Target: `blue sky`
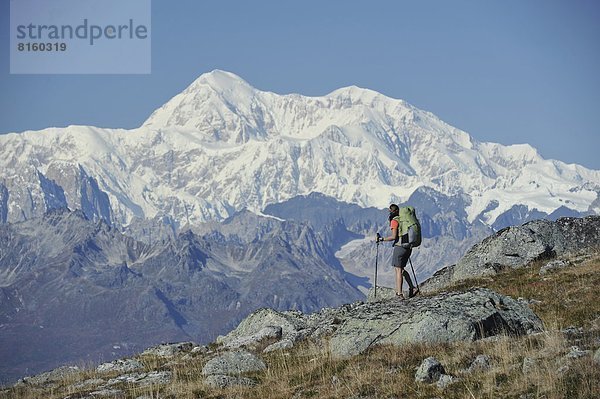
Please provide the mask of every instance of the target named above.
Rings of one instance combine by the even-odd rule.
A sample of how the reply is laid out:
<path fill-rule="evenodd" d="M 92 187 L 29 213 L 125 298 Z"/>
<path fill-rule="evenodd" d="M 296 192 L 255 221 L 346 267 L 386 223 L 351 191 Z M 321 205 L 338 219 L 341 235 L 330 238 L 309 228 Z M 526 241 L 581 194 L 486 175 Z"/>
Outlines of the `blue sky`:
<path fill-rule="evenodd" d="M 130 128 L 138 126 L 157 108 L 182 90 L 201 74 L 214 69 L 223 69 L 237 74 L 259 89 L 282 93 L 322 95 L 342 86 L 355 85 L 379 91 L 391 97 L 403 99 L 420 108 L 432 112 L 448 123 L 466 131 L 479 140 L 505 144 L 528 143 L 536 147 L 543 156 L 600 170 L 600 2 L 591 0 L 423 1 L 244 1 L 152 0 L 152 73 L 148 75 L 9 75 L 9 0 L 0 0 L 0 60 L 0 134 L 75 124 Z"/>

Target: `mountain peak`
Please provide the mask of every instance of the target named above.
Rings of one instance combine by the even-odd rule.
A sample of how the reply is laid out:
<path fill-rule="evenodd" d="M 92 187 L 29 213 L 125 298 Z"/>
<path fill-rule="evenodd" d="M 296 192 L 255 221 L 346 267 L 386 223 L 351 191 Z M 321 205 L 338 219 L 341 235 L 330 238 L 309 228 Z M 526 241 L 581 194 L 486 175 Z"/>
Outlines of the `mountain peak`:
<path fill-rule="evenodd" d="M 218 92 L 225 92 L 235 90 L 241 87 L 246 88 L 252 88 L 244 79 L 233 73 L 217 69 L 214 70 L 201 75 L 185 90 L 196 89 L 200 86 L 208 86 Z"/>
<path fill-rule="evenodd" d="M 355 85 L 349 85 L 351 86 L 342 87 L 331 92 L 325 97 L 337 97 L 341 96 L 358 97 L 362 97 L 366 96 L 373 97 L 385 97 L 380 93 L 376 91 L 370 89 L 359 87 Z"/>
<path fill-rule="evenodd" d="M 244 80 L 232 73 L 216 69 L 210 72 L 201 75 L 182 92 L 171 99 L 161 107 L 153 112 L 143 125 L 152 129 L 159 129 L 169 126 L 176 126 L 190 128 L 196 130 L 215 130 L 212 121 L 227 119 L 227 114 L 235 119 L 234 113 L 249 111 L 256 95 L 257 91 Z"/>

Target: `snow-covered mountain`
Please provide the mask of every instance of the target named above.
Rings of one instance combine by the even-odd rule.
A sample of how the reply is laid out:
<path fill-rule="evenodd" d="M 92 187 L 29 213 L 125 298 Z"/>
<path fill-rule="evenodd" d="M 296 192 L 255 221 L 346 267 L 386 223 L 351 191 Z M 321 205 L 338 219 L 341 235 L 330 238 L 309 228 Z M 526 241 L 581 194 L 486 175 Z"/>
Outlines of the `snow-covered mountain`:
<path fill-rule="evenodd" d="M 0 222 L 13 222 L 41 215 L 48 210 L 66 205 L 73 209 L 82 209 L 87 216 L 127 226 L 133 218 L 151 218 L 165 214 L 181 225 L 224 219 L 243 207 L 261 212 L 268 205 L 315 192 L 364 207 L 384 208 L 391 202 L 404 202 L 419 188 L 426 187 L 448 196 L 466 194 L 468 221 L 480 220 L 490 225 L 501 215 L 519 205 L 521 213 L 540 211 L 549 214 L 562 207 L 579 212 L 599 212 L 600 172 L 577 165 L 543 159 L 531 146 L 524 144 L 508 146 L 477 141 L 468 134 L 445 123 L 432 114 L 370 90 L 353 87 L 342 88 L 322 97 L 309 97 L 296 94 L 283 95 L 257 90 L 234 74 L 217 70 L 201 76 L 182 92 L 155 111 L 141 127 L 130 130 L 74 126 L 0 135 Z"/>

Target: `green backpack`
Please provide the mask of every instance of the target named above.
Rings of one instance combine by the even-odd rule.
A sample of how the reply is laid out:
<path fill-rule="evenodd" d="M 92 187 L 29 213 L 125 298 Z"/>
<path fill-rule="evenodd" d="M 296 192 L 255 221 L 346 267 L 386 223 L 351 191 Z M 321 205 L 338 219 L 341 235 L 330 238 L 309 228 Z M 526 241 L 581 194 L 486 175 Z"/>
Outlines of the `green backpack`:
<path fill-rule="evenodd" d="M 410 244 L 414 247 L 420 246 L 422 241 L 421 228 L 420 224 L 416 216 L 414 207 L 411 206 L 399 207 L 399 214 L 394 219 L 398 221 L 399 225 L 399 236 L 401 237 L 408 233 L 410 227 L 412 226 L 413 231 L 415 234 L 415 236 Z"/>

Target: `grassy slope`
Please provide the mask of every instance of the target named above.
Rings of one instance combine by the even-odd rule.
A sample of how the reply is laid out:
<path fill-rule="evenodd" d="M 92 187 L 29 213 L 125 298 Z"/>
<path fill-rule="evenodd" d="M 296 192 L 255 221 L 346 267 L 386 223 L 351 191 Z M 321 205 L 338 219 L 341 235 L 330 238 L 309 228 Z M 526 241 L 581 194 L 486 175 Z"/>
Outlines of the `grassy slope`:
<path fill-rule="evenodd" d="M 377 347 L 366 353 L 347 360 L 333 360 L 322 345 L 306 341 L 289 351 L 261 355 L 268 365 L 266 372 L 249 376 L 258 380 L 260 384 L 251 388 L 231 388 L 222 390 L 208 387 L 202 383 L 201 370 L 208 359 L 207 354 L 176 362 L 152 357 L 141 357 L 148 370 L 171 370 L 176 378 L 167 386 L 139 388 L 123 385 L 114 386 L 127 391 L 127 397 L 136 398 L 145 394 L 149 398 L 412 398 L 561 398 L 600 398 L 600 367 L 593 364 L 591 355 L 572 360 L 564 358 L 574 344 L 582 349 L 595 350 L 600 344 L 600 302 L 598 298 L 600 283 L 600 253 L 586 259 L 574 261 L 574 265 L 543 276 L 538 275 L 542 263 L 533 263 L 529 267 L 506 272 L 492 278 L 474 279 L 449 288 L 454 291 L 475 286 L 484 286 L 510 296 L 536 300 L 530 306 L 544 321 L 547 331 L 537 335 L 519 338 L 503 337 L 499 339 L 474 342 L 433 345 L 409 345 L 401 347 Z M 52 390 L 36 391 L 31 388 L 14 388 L 0 393 L 0 398 L 77 398 L 93 391 L 93 386 L 79 391 L 68 387 L 76 382 L 99 377 L 95 371 L 85 371 L 68 379 Z M 433 355 L 444 365 L 447 374 L 458 377 L 459 381 L 444 389 L 414 382 L 415 371 L 423 359 Z M 490 370 L 468 373 L 463 371 L 479 353 L 491 356 L 492 366 Z M 584 331 L 569 335 L 560 331 L 571 325 Z M 525 358 L 531 359 L 530 371 L 524 373 L 523 366 Z"/>

